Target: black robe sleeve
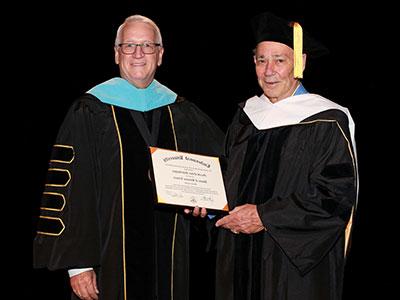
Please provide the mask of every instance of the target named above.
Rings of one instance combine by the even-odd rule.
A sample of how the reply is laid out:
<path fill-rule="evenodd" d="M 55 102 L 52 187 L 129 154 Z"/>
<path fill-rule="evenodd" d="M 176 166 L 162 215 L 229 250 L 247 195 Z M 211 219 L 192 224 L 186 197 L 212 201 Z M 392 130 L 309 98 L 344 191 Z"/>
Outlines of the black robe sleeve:
<path fill-rule="evenodd" d="M 302 274 L 305 274 L 319 263 L 324 256 L 330 251 L 339 238 L 343 238 L 346 226 L 349 221 L 352 209 L 355 203 L 356 196 L 355 177 L 356 179 L 355 159 L 347 129 L 344 114 L 337 111 L 333 114 L 323 114 L 314 116 L 305 122 L 311 121 L 306 133 L 306 141 L 303 149 L 293 147 L 291 155 L 303 157 L 298 168 L 307 170 L 307 176 L 289 180 L 281 179 L 292 174 L 278 175 L 275 196 L 258 206 L 258 212 L 267 231 Z M 299 189 L 295 185 L 304 187 Z M 285 190 L 291 191 L 289 194 Z"/>
<path fill-rule="evenodd" d="M 100 178 L 97 153 L 102 150 L 97 147 L 101 134 L 97 128 L 105 128 L 106 124 L 99 125 L 97 116 L 111 113 L 105 105 L 87 95 L 74 103 L 68 112 L 60 129 L 53 147 L 43 195 L 37 229 L 37 234 L 34 240 L 33 256 L 35 268 L 46 267 L 52 269 L 94 267 L 99 265 L 100 252 L 99 216 L 97 212 L 98 186 L 100 182 Z"/>

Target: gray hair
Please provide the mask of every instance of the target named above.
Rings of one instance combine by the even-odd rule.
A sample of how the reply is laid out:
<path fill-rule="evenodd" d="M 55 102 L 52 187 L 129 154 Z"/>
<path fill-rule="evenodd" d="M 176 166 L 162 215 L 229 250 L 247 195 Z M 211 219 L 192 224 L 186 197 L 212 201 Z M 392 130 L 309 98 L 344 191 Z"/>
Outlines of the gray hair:
<path fill-rule="evenodd" d="M 156 34 L 156 43 L 160 43 L 162 47 L 162 38 L 160 30 L 154 21 L 144 16 L 140 15 L 133 15 L 128 17 L 124 20 L 124 21 L 119 27 L 116 34 L 115 45 L 117 45 L 121 42 L 120 37 L 121 39 L 121 33 L 124 26 L 129 23 L 138 22 L 146 23 L 152 26 Z"/>

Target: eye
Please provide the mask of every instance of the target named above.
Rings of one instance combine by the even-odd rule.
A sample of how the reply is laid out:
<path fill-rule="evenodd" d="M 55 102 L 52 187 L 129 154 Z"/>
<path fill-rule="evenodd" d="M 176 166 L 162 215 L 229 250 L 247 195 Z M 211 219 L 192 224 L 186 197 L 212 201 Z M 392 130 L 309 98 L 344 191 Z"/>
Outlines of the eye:
<path fill-rule="evenodd" d="M 150 43 L 145 42 L 144 44 L 143 42 L 143 48 L 151 48 L 152 46 L 152 44 Z"/>
<path fill-rule="evenodd" d="M 257 58 L 256 59 L 256 64 L 258 65 L 262 65 L 266 63 L 266 59 L 261 57 Z"/>
<path fill-rule="evenodd" d="M 276 64 L 280 65 L 278 64 L 282 64 L 286 62 L 286 59 L 282 57 L 278 57 L 273 60 L 277 63 Z"/>

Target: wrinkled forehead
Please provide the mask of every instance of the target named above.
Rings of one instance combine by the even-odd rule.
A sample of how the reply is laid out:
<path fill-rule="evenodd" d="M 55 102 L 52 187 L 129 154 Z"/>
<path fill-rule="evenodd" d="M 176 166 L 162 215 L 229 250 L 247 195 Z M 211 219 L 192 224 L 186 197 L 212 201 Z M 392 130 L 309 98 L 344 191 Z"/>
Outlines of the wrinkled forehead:
<path fill-rule="evenodd" d="M 294 52 L 292 48 L 291 48 L 285 44 L 277 42 L 271 41 L 264 41 L 259 43 L 258 43 L 255 50 L 255 54 L 258 56 L 281 56 L 281 55 L 285 56 L 292 57 Z"/>

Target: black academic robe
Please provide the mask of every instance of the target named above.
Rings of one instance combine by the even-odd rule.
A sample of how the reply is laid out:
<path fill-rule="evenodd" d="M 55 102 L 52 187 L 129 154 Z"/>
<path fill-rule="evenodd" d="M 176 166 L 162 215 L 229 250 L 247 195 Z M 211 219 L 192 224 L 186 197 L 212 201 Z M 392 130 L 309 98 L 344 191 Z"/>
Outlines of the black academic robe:
<path fill-rule="evenodd" d="M 99 299 L 104 300 L 173 299 L 189 300 L 190 249 L 191 216 L 182 214 L 183 209 L 156 205 L 150 169 L 149 150 L 128 109 L 103 103 L 90 94 L 86 94 L 72 105 L 60 129 L 51 155 L 34 245 L 34 268 L 46 267 L 51 270 L 93 267 L 96 273 L 100 292 Z M 158 138 L 155 146 L 170 149 L 210 155 L 221 155 L 224 135 L 211 119 L 192 103 L 178 98 L 177 102 L 142 114 L 150 128 L 155 125 L 151 118 L 156 110 L 161 111 Z"/>
<path fill-rule="evenodd" d="M 229 129 L 226 142 L 227 170 L 225 174 L 226 187 L 230 209 L 246 203 L 256 204 L 258 213 L 266 229 L 258 233 L 249 235 L 243 234 L 236 235 L 225 229 L 219 231 L 217 246 L 216 300 L 322 300 L 341 300 L 345 254 L 345 233 L 356 198 L 356 166 L 348 126 L 347 116 L 341 110 L 329 110 L 316 114 L 297 124 L 262 130 L 257 130 L 240 107 Z"/>

